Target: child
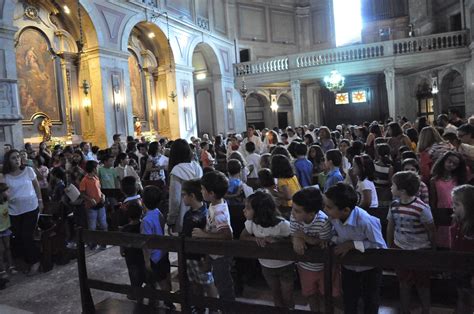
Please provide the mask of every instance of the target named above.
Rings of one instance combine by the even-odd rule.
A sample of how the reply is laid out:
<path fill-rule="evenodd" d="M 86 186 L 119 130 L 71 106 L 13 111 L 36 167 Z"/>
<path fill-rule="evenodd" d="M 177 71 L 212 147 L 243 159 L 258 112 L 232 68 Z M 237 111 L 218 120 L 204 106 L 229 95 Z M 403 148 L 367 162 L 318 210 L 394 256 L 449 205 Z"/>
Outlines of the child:
<path fill-rule="evenodd" d="M 431 209 L 434 211 L 439 208 L 452 208 L 452 198 L 451 194 L 454 188 L 467 182 L 467 172 L 466 164 L 463 157 L 458 152 L 448 151 L 434 163 L 431 173 L 432 177 L 430 180 L 429 195 Z M 437 230 L 436 238 L 438 247 L 449 248 L 449 228 L 441 225 Z"/>
<path fill-rule="evenodd" d="M 343 256 L 351 250 L 357 250 L 363 253 L 365 249 L 374 248 L 387 248 L 381 232 L 380 219 L 370 215 L 364 210 L 356 206 L 357 202 L 357 195 L 354 189 L 349 185 L 342 183 L 337 183 L 326 191 L 324 199 L 325 207 L 325 211 L 330 218 L 336 235 L 332 237 L 331 241 L 337 245 L 334 250 L 335 255 Z M 358 313 L 358 301 L 361 296 L 364 304 L 364 313 L 377 313 L 379 306 L 379 296 L 382 271 L 380 268 L 342 265 L 342 287 L 343 295 L 344 313 L 349 314 L 354 314 Z"/>
<path fill-rule="evenodd" d="M 8 273 L 13 274 L 17 273 L 14 266 L 10 248 L 10 238 L 12 233 L 10 229 L 10 219 L 8 213 L 8 197 L 7 193 L 8 189 L 8 185 L 4 183 L 0 183 L 0 276 L 3 278 L 0 278 L 0 289 L 5 285 L 7 281 L 3 277 Z"/>
<path fill-rule="evenodd" d="M 232 240 L 233 236 L 230 220 L 229 208 L 223 198 L 228 188 L 228 180 L 222 172 L 214 171 L 205 174 L 201 179 L 201 187 L 203 198 L 206 202 L 210 202 L 205 229 L 195 228 L 192 233 L 192 237 L 201 238 Z M 210 262 L 212 269 L 212 273 L 219 293 L 219 297 L 225 300 L 235 300 L 235 295 L 232 277 L 230 271 L 233 257 L 210 255 Z"/>
<path fill-rule="evenodd" d="M 256 148 L 255 143 L 251 142 L 247 142 L 245 145 L 246 153 L 247 151 L 246 161 L 249 168 L 249 169 L 252 168 L 252 170 L 248 176 L 247 179 L 247 184 L 251 185 L 252 187 L 256 187 L 258 182 L 257 180 L 258 176 L 258 172 L 261 168 L 260 167 L 260 163 L 261 157 L 259 154 L 255 153 Z"/>
<path fill-rule="evenodd" d="M 453 224 L 450 228 L 450 246 L 451 250 L 455 251 L 474 252 L 474 212 L 473 208 L 474 200 L 474 186 L 470 185 L 462 185 L 454 189 L 452 193 L 454 217 L 453 218 Z M 456 309 L 456 313 L 473 313 L 474 278 L 472 272 L 461 272 L 452 273 L 452 277 L 455 281 L 457 289 L 458 297 Z"/>
<path fill-rule="evenodd" d="M 421 201 L 416 195 L 418 193 L 420 182 L 418 175 L 410 171 L 397 172 L 393 177 L 392 192 L 393 197 L 398 199 L 393 202 L 387 216 L 388 223 L 387 230 L 387 240 L 389 247 L 398 248 L 405 250 L 418 250 L 434 248 L 435 246 L 434 236 L 435 232 L 435 227 L 432 215 L 429 206 Z M 410 301 L 411 287 L 415 285 L 419 295 L 422 307 L 422 313 L 430 313 L 430 273 L 416 270 L 397 270 L 397 275 L 399 279 L 400 289 L 401 313 L 410 313 Z"/>
<path fill-rule="evenodd" d="M 62 200 L 64 195 L 65 184 L 66 178 L 66 173 L 63 168 L 57 167 L 51 170 L 50 178 L 50 182 L 52 189 L 51 200 L 54 202 L 58 202 Z"/>
<path fill-rule="evenodd" d="M 402 161 L 402 171 L 411 171 L 417 174 L 419 174 L 419 170 L 420 170 L 418 161 L 417 160 L 412 158 L 409 158 Z M 429 191 L 427 185 L 422 181 L 420 181 L 420 187 L 416 196 L 420 198 L 425 204 L 430 204 L 429 199 Z"/>
<path fill-rule="evenodd" d="M 232 203 L 242 203 L 242 197 L 241 199 L 242 191 L 242 186 L 241 173 L 242 165 L 239 160 L 234 159 L 230 159 L 227 164 L 227 168 L 229 176 L 229 184 L 226 195 L 225 194 L 225 199 Z"/>
<path fill-rule="evenodd" d="M 183 225 L 182 234 L 187 237 L 191 237 L 194 228 L 204 229 L 206 227 L 207 219 L 207 208 L 203 200 L 201 189 L 201 185 L 199 180 L 190 180 L 184 182 L 182 186 L 183 201 L 185 205 L 191 207 L 185 214 L 183 220 Z M 186 260 L 187 266 L 187 273 L 189 280 L 193 285 L 193 288 L 197 294 L 213 297 L 217 297 L 217 292 L 212 274 L 209 269 L 204 256 L 196 254 L 197 255 L 188 255 Z"/>
<path fill-rule="evenodd" d="M 358 179 L 356 187 L 356 191 L 359 197 L 359 201 L 358 205 L 363 209 L 376 208 L 378 207 L 378 201 L 377 192 L 374 185 L 375 171 L 373 162 L 370 156 L 366 154 L 362 155 L 356 156 L 353 163 L 353 173 Z"/>
<path fill-rule="evenodd" d="M 246 219 L 245 227 L 240 236 L 241 240 L 255 241 L 259 246 L 264 247 L 268 243 L 272 243 L 281 238 L 287 238 L 290 234 L 290 225 L 288 221 L 281 217 L 271 196 L 266 192 L 258 191 L 247 198 L 244 210 L 244 215 Z M 294 309 L 293 291 L 294 279 L 294 267 L 292 261 L 273 260 L 265 259 L 259 259 L 262 269 L 262 273 L 267 283 L 271 289 L 275 306 L 282 307 L 289 309 Z"/>
<path fill-rule="evenodd" d="M 97 177 L 98 171 L 98 163 L 92 160 L 86 162 L 86 174 L 80 183 L 80 189 L 81 195 L 85 200 L 85 209 L 87 210 L 88 224 L 88 228 L 91 230 L 97 230 L 97 223 L 99 223 L 100 230 L 107 230 L 106 212 L 104 204 L 105 200 L 105 195 L 101 191 L 101 186 L 99 178 Z M 89 244 L 90 249 L 93 250 L 96 248 L 96 244 Z M 103 245 L 99 248 L 106 249 L 106 245 Z"/>
<path fill-rule="evenodd" d="M 339 145 L 339 149 L 341 152 L 343 157 L 342 158 L 342 168 L 345 173 L 347 173 L 351 166 L 347 157 L 346 156 L 347 150 L 351 145 L 350 146 L 350 141 L 346 139 L 344 139 L 340 141 Z"/>
<path fill-rule="evenodd" d="M 377 158 L 374 164 L 375 170 L 375 179 L 374 181 L 376 186 L 382 188 L 389 188 L 392 176 L 393 176 L 394 170 L 392 163 L 390 152 L 390 146 L 385 143 L 381 143 L 376 146 L 377 154 Z"/>
<path fill-rule="evenodd" d="M 123 255 L 125 259 L 129 275 L 130 281 L 132 287 L 141 287 L 145 281 L 146 277 L 145 270 L 145 262 L 143 253 L 142 249 L 132 248 L 123 248 Z M 140 234 L 140 220 L 143 212 L 143 208 L 140 204 L 135 202 L 128 205 L 127 208 L 127 212 L 128 224 L 124 225 L 121 229 L 122 232 L 134 233 L 135 234 Z M 127 296 L 131 299 L 135 298 L 132 296 Z M 140 304 L 142 300 L 138 300 Z"/>
<path fill-rule="evenodd" d="M 340 169 L 342 162 L 342 154 L 339 150 L 335 149 L 331 149 L 326 152 L 326 167 L 328 171 L 327 178 L 324 187 L 324 193 L 332 186 L 339 182 L 345 180 L 341 173 Z"/>
<path fill-rule="evenodd" d="M 160 189 L 155 186 L 148 186 L 144 188 L 143 195 L 143 200 L 145 213 L 142 219 L 141 230 L 141 234 L 163 236 L 164 234 L 165 219 L 158 207 L 161 200 L 161 196 Z M 144 260 L 146 269 L 152 274 L 152 285 L 158 284 L 161 290 L 171 291 L 170 265 L 168 253 L 160 249 L 143 249 Z M 171 303 L 167 303 L 167 306 L 174 310 L 174 305 Z"/>
<path fill-rule="evenodd" d="M 313 165 L 306 156 L 307 154 L 307 146 L 303 143 L 298 143 L 295 148 L 295 152 L 297 157 L 297 159 L 294 163 L 295 168 L 297 177 L 301 187 L 306 187 L 312 185 L 312 177 Z"/>
<path fill-rule="evenodd" d="M 293 197 L 293 205 L 291 219 L 291 231 L 293 247 L 297 254 L 303 255 L 307 245 L 317 245 L 324 249 L 331 238 L 331 233 L 332 227 L 326 214 L 322 211 L 323 207 L 323 200 L 322 195 L 319 189 L 315 187 L 307 187 L 296 193 Z M 323 269 L 324 265 L 320 263 L 300 262 L 297 264 L 302 290 L 302 294 L 307 298 L 311 311 L 318 312 L 320 311 L 321 298 L 324 294 L 324 273 Z M 333 296 L 339 295 L 337 283 L 333 288 Z"/>
<path fill-rule="evenodd" d="M 201 163 L 203 168 L 207 167 L 211 167 L 213 166 L 215 161 L 211 154 L 209 152 L 209 143 L 204 141 L 200 143 L 201 151 L 200 157 Z"/>
<path fill-rule="evenodd" d="M 129 165 L 131 159 L 129 157 L 126 153 L 119 153 L 116 159 L 117 165 L 115 168 L 119 182 L 125 177 L 130 176 L 134 177 L 136 180 L 137 188 L 140 192 L 143 189 L 141 183 L 140 177 L 139 176 L 133 167 Z"/>
<path fill-rule="evenodd" d="M 308 155 L 308 159 L 312 162 L 313 166 L 313 175 L 312 184 L 317 184 L 321 187 L 324 187 L 327 178 L 327 174 L 325 172 L 326 168 L 325 163 L 325 156 L 320 146 L 318 145 L 312 145 L 309 150 Z"/>
<path fill-rule="evenodd" d="M 266 153 L 261 155 L 259 166 L 260 169 L 268 168 L 268 170 L 271 166 L 271 155 L 270 153 Z"/>
<path fill-rule="evenodd" d="M 290 161 L 286 156 L 277 154 L 272 157 L 271 164 L 271 171 L 273 175 L 276 180 L 277 186 L 277 190 L 276 194 L 278 198 L 278 201 L 280 204 L 279 210 L 285 218 L 289 219 L 292 205 L 292 198 L 295 193 L 301 189 L 301 187 L 296 176 L 294 174 Z"/>
<path fill-rule="evenodd" d="M 103 166 L 99 168 L 98 175 L 102 189 L 115 189 L 119 187 L 118 180 L 118 176 L 116 171 L 113 167 L 114 162 L 115 158 L 111 155 L 106 155 L 103 159 Z"/>

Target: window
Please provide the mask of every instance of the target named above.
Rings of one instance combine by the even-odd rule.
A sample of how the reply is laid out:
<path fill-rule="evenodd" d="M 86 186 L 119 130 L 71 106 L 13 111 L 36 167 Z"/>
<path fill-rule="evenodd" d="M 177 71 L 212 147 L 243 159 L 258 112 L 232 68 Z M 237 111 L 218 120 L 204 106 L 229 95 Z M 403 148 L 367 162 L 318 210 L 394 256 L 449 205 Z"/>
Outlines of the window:
<path fill-rule="evenodd" d="M 351 94 L 352 103 L 363 103 L 367 102 L 367 95 L 365 90 L 356 90 L 358 91 L 353 91 Z"/>
<path fill-rule="evenodd" d="M 240 57 L 240 62 L 246 62 L 250 61 L 250 49 L 240 49 L 239 53 Z"/>
<path fill-rule="evenodd" d="M 335 22 L 336 42 L 336 46 L 341 46 L 360 42 L 361 40 L 362 21 L 361 10 L 361 0 L 333 0 L 334 16 Z"/>
<path fill-rule="evenodd" d="M 349 93 L 337 93 L 335 99 L 335 103 L 336 105 L 340 105 L 349 104 Z"/>

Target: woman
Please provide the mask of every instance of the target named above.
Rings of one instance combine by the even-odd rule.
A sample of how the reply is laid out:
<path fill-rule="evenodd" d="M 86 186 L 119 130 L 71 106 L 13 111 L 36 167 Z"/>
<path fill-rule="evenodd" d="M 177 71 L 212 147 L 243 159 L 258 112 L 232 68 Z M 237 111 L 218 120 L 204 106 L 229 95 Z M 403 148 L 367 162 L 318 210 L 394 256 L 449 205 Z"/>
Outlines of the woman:
<path fill-rule="evenodd" d="M 271 153 L 272 148 L 276 146 L 277 145 L 279 141 L 277 133 L 273 130 L 269 130 L 266 134 L 265 141 L 264 139 L 265 151 L 267 153 Z"/>
<path fill-rule="evenodd" d="M 335 146 L 333 140 L 332 140 L 330 131 L 328 127 L 324 126 L 322 126 L 321 128 L 320 126 L 319 133 L 320 145 L 324 153 L 331 149 L 334 149 Z"/>
<path fill-rule="evenodd" d="M 370 126 L 369 131 L 365 145 L 366 147 L 365 149 L 367 154 L 373 159 L 375 158 L 375 139 L 381 137 L 382 137 L 382 132 L 380 126 L 375 123 Z"/>
<path fill-rule="evenodd" d="M 214 147 L 216 155 L 216 160 L 217 164 L 215 169 L 225 173 L 226 171 L 227 154 L 227 150 L 223 141 L 222 135 L 217 135 L 215 139 L 215 145 Z"/>
<path fill-rule="evenodd" d="M 419 160 L 420 162 L 420 174 L 422 181 L 428 184 L 430 180 L 431 176 L 431 169 L 434 164 L 445 152 L 453 149 L 453 146 L 448 142 L 444 141 L 440 134 L 434 127 L 429 126 L 422 129 L 419 135 L 417 149 L 420 156 Z"/>
<path fill-rule="evenodd" d="M 399 161 L 401 157 L 400 155 L 399 148 L 403 146 L 411 147 L 411 142 L 409 138 L 404 134 L 402 129 L 400 125 L 395 122 L 391 122 L 388 126 L 387 136 L 391 138 L 387 142 L 391 148 L 391 156 L 393 161 L 395 162 Z"/>
<path fill-rule="evenodd" d="M 167 223 L 170 228 L 171 232 L 182 232 L 182 224 L 184 215 L 187 209 L 182 199 L 182 185 L 184 181 L 201 178 L 203 173 L 199 164 L 192 160 L 192 152 L 186 140 L 182 139 L 175 140 L 171 146 L 168 170 L 170 175 L 169 192 L 169 211 L 167 217 Z"/>
<path fill-rule="evenodd" d="M 9 193 L 10 197 L 8 205 L 8 209 L 11 222 L 11 229 L 14 235 L 15 242 L 15 246 L 24 259 L 28 266 L 27 275 L 33 275 L 38 271 L 39 267 L 40 252 L 33 240 L 33 236 L 37 223 L 39 214 L 43 209 L 43 201 L 41 195 L 40 187 L 34 171 L 31 167 L 26 167 L 21 164 L 20 156 L 18 150 L 13 149 L 6 153 L 4 159 L 3 173 L 5 178 L 5 182 L 9 188 Z"/>
<path fill-rule="evenodd" d="M 39 153 L 38 155 L 45 159 L 45 166 L 49 168 L 50 166 L 51 168 L 52 153 L 49 149 L 46 142 L 44 141 L 39 144 Z"/>

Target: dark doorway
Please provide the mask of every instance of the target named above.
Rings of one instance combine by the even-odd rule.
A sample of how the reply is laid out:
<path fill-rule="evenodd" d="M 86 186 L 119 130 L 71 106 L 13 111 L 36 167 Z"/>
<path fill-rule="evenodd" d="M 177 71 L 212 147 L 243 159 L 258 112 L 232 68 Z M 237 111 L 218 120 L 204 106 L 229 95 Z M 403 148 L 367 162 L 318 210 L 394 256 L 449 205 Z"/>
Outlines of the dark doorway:
<path fill-rule="evenodd" d="M 455 14 L 449 17 L 450 29 L 449 31 L 457 31 L 462 30 L 462 20 L 461 13 L 457 13 L 459 14 Z"/>
<path fill-rule="evenodd" d="M 281 129 L 283 129 L 287 127 L 288 125 L 288 113 L 286 112 L 278 112 L 278 127 Z"/>
<path fill-rule="evenodd" d="M 241 49 L 239 53 L 240 55 L 240 62 L 246 62 L 250 61 L 250 49 Z"/>

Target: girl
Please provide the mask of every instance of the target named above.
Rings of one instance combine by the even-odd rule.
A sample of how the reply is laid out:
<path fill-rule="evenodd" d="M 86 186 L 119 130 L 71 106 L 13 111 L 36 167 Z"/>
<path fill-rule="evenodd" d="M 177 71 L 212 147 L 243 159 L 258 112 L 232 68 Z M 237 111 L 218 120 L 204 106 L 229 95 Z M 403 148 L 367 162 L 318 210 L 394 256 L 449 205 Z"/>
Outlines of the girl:
<path fill-rule="evenodd" d="M 404 134 L 402 129 L 400 125 L 399 124 L 395 122 L 391 122 L 388 126 L 387 137 L 391 137 L 388 141 L 388 143 L 391 148 L 391 156 L 393 161 L 397 161 L 400 159 L 399 148 L 404 145 L 408 147 L 411 147 L 411 142 L 409 138 Z"/>
<path fill-rule="evenodd" d="M 467 175 L 466 164 L 462 156 L 456 152 L 448 151 L 440 158 L 435 163 L 432 170 L 432 177 L 430 181 L 430 194 L 429 196 L 431 209 L 434 211 L 439 208 L 453 208 L 452 195 L 451 195 L 454 188 L 467 182 Z M 438 246 L 446 248 L 449 244 L 448 229 L 447 227 L 439 226 L 437 232 L 436 237 Z"/>
<path fill-rule="evenodd" d="M 231 159 L 235 159 L 239 160 L 242 166 L 241 171 L 241 179 L 243 182 L 247 182 L 247 178 L 249 174 L 253 171 L 253 167 L 252 165 L 248 166 L 246 161 L 240 152 L 236 151 L 235 151 L 229 156 L 229 160 Z"/>
<path fill-rule="evenodd" d="M 139 191 L 143 190 L 140 178 L 136 171 L 129 165 L 130 159 L 126 153 L 119 153 L 116 159 L 116 163 L 118 164 L 115 168 L 116 171 L 119 178 L 120 183 L 122 179 L 127 176 L 131 176 L 135 177 L 136 181 L 137 189 Z"/>
<path fill-rule="evenodd" d="M 375 159 L 375 139 L 378 138 L 382 137 L 382 132 L 380 127 L 377 123 L 373 123 L 370 127 L 369 129 L 369 133 L 367 137 L 365 145 L 366 147 L 366 151 L 372 159 Z"/>
<path fill-rule="evenodd" d="M 462 185 L 454 189 L 452 193 L 453 207 L 453 224 L 450 228 L 450 248 L 454 251 L 461 251 L 474 252 L 474 186 L 470 185 Z M 457 272 L 451 275 L 456 284 L 458 295 L 456 313 L 472 313 L 473 307 L 472 297 L 474 294 L 474 278 L 472 273 L 461 272 Z"/>
<path fill-rule="evenodd" d="M 281 212 L 285 218 L 290 216 L 291 209 L 292 205 L 292 198 L 295 193 L 301 189 L 301 187 L 291 165 L 290 160 L 286 156 L 282 155 L 273 155 L 271 162 L 271 171 L 273 175 L 277 182 L 277 190 L 278 188 L 277 196 L 280 203 L 281 204 L 280 209 Z"/>
<path fill-rule="evenodd" d="M 38 155 L 33 161 L 34 162 L 34 166 L 33 168 L 37 176 L 40 187 L 43 191 L 48 189 L 48 178 L 49 170 L 47 166 L 45 164 L 45 160 L 42 156 Z M 43 196 L 47 196 L 47 193 L 46 195 Z"/>
<path fill-rule="evenodd" d="M 269 170 L 270 166 L 271 158 L 271 154 L 269 153 L 264 153 L 266 154 L 262 154 L 260 160 L 260 169 L 268 168 Z"/>
<path fill-rule="evenodd" d="M 314 141 L 313 136 L 310 134 L 305 134 L 303 138 L 304 139 L 304 143 L 309 147 L 313 145 Z"/>
<path fill-rule="evenodd" d="M 419 134 L 419 138 L 417 148 L 420 158 L 420 172 L 421 178 L 425 183 L 429 183 L 431 170 L 433 165 L 445 152 L 454 149 L 449 143 L 444 140 L 436 129 L 430 126 L 422 129 Z"/>
<path fill-rule="evenodd" d="M 365 155 L 356 156 L 354 159 L 353 168 L 352 166 L 353 173 L 358 179 L 356 186 L 356 191 L 359 197 L 359 206 L 364 209 L 374 208 L 378 208 L 378 199 L 377 194 L 374 183 L 375 173 L 374 164 L 372 160 L 369 155 L 363 154 Z"/>
<path fill-rule="evenodd" d="M 351 145 L 350 146 L 350 141 L 346 139 L 344 139 L 340 141 L 339 145 L 339 149 L 341 152 L 343 157 L 342 162 L 342 169 L 343 169 L 346 174 L 351 167 L 351 165 L 348 158 L 346 157 L 347 151 L 347 150 Z"/>
<path fill-rule="evenodd" d="M 376 186 L 378 192 L 379 202 L 380 205 L 386 206 L 390 205 L 392 201 L 391 188 L 391 180 L 394 173 L 394 169 L 391 158 L 390 151 L 390 146 L 385 143 L 381 143 L 376 146 L 377 158 L 374 164 L 375 174 L 375 178 L 374 182 Z"/>
<path fill-rule="evenodd" d="M 246 200 L 246 204 L 244 210 L 244 215 L 246 219 L 245 227 L 240 236 L 240 240 L 255 241 L 260 247 L 265 247 L 267 243 L 273 243 L 277 239 L 289 237 L 290 233 L 290 225 L 288 221 L 281 217 L 272 198 L 268 193 L 258 191 Z M 293 293 L 294 277 L 294 267 L 292 261 L 271 260 L 265 259 L 259 259 L 264 277 L 271 289 L 275 306 L 293 309 L 294 307 Z"/>
<path fill-rule="evenodd" d="M 313 184 L 319 184 L 320 186 L 324 186 L 325 181 L 326 180 L 322 180 L 323 182 L 319 182 L 319 175 L 325 171 L 325 156 L 320 146 L 318 145 L 312 145 L 309 150 L 308 155 L 308 159 L 312 162 L 313 166 Z"/>
<path fill-rule="evenodd" d="M 9 187 L 4 183 L 0 183 L 0 274 L 2 277 L 7 274 L 7 270 L 11 274 L 16 273 L 13 263 L 10 247 L 10 238 L 12 233 L 10 229 L 10 219 L 8 213 L 8 203 L 7 201 L 8 197 L 7 192 Z"/>
<path fill-rule="evenodd" d="M 411 142 L 411 147 L 410 147 L 412 151 L 416 151 L 418 140 L 418 133 L 416 129 L 414 128 L 410 128 L 406 130 L 406 134 L 410 140 Z"/>

